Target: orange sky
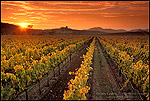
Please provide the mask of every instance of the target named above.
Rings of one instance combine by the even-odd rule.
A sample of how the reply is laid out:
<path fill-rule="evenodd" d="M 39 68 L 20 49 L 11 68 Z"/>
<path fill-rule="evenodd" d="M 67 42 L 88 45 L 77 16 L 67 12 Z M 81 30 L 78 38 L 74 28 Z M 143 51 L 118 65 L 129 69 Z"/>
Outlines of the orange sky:
<path fill-rule="evenodd" d="M 125 29 L 127 30 L 139 28 L 149 28 L 149 1 L 1 1 L 1 22 L 11 23 L 13 24 L 22 23 L 26 23 L 33 24 L 33 28 L 36 29 L 48 29 L 57 28 L 61 27 L 66 26 L 73 29 L 86 29 L 94 27 L 110 28 L 115 29 Z"/>

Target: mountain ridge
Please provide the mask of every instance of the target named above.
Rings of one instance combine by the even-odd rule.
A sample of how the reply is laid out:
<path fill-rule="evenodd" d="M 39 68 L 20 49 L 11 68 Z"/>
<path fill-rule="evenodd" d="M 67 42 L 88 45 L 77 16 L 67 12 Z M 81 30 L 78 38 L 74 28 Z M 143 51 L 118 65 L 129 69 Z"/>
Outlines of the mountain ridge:
<path fill-rule="evenodd" d="M 90 28 L 86 30 L 93 31 L 100 31 L 108 33 L 113 33 L 126 32 L 143 32 L 144 31 L 149 32 L 149 29 L 133 29 L 129 30 L 121 29 L 114 29 L 108 28 L 104 29 L 101 27 L 92 27 L 94 28 Z"/>
<path fill-rule="evenodd" d="M 110 29 L 106 28 L 108 29 L 104 29 L 101 27 L 94 27 L 87 30 L 92 31 L 100 31 L 108 33 L 112 33 L 121 32 L 126 32 L 126 30 L 122 29 L 114 30 L 116 29 L 112 29 L 108 28 Z"/>
<path fill-rule="evenodd" d="M 81 30 L 68 28 L 68 26 L 64 27 L 49 29 L 41 30 L 43 29 L 20 29 L 22 28 L 18 25 L 11 24 L 7 23 L 2 23 L 1 21 L 1 35 L 112 35 L 110 34 L 114 35 L 116 34 L 116 35 L 127 33 L 125 32 L 135 32 L 134 34 L 135 36 L 136 32 L 141 32 L 141 35 L 143 35 L 143 33 L 147 33 L 150 31 L 147 29 L 144 30 L 140 29 L 134 29 L 130 31 L 127 31 L 123 29 L 116 30 L 112 29 L 104 29 L 101 27 L 95 27 L 85 30 L 86 29 Z M 115 33 L 119 33 L 117 34 Z M 134 33 L 130 33 L 132 34 Z M 138 35 L 140 35 L 139 33 Z"/>

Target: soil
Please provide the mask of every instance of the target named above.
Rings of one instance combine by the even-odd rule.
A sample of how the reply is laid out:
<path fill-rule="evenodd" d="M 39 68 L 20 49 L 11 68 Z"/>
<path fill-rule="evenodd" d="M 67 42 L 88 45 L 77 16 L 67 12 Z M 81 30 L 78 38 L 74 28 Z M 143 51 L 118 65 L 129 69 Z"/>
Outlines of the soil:
<path fill-rule="evenodd" d="M 93 63 L 92 65 L 93 69 L 90 73 L 88 81 L 88 85 L 91 89 L 89 90 L 88 94 L 86 94 L 88 100 L 142 100 L 142 98 L 140 96 L 138 91 L 133 88 L 130 82 L 129 82 L 125 88 L 121 91 L 120 90 L 123 86 L 125 81 L 127 80 L 125 76 L 122 74 L 120 69 L 118 69 L 118 67 L 105 51 L 101 45 L 97 38 L 96 39 L 96 43 L 95 41 L 96 47 L 94 52 Z M 75 76 L 73 75 L 69 75 L 69 72 L 74 72 L 76 68 L 79 68 L 81 63 L 83 59 L 79 57 L 81 56 L 87 52 L 85 48 L 83 48 L 79 53 L 76 57 L 72 58 L 72 62 L 70 64 L 69 68 L 64 71 L 66 72 L 62 73 L 62 74 L 57 81 L 52 87 L 49 91 L 49 94 L 45 95 L 42 100 L 62 100 L 63 98 L 63 96 L 64 90 L 68 90 L 68 86 L 67 84 L 72 78 L 73 80 Z M 89 45 L 90 44 L 86 45 L 89 46 Z"/>
<path fill-rule="evenodd" d="M 123 91 L 120 91 L 120 90 L 123 86 L 126 79 L 119 69 L 118 68 L 117 66 L 106 53 L 97 38 L 96 41 L 96 46 L 94 56 L 94 63 L 93 68 L 94 70 L 92 80 L 92 92 L 91 90 L 92 97 L 88 100 L 142 100 L 140 96 L 139 95 L 138 91 L 135 90 L 129 82 L 127 85 L 128 86 L 124 88 Z"/>
<path fill-rule="evenodd" d="M 61 74 L 57 80 L 55 84 L 53 84 L 53 85 L 49 91 L 50 92 L 41 99 L 44 100 L 62 100 L 63 98 L 64 90 L 68 90 L 68 86 L 67 84 L 70 80 L 75 78 L 75 75 L 69 75 L 69 72 L 75 72 L 75 68 L 76 69 L 80 68 L 80 66 L 82 62 L 83 58 L 79 58 L 81 57 L 87 52 L 86 47 L 90 47 L 89 46 L 92 41 L 92 39 L 88 44 L 83 47 L 78 53 L 78 55 L 77 55 L 73 58 L 72 58 L 71 62 L 68 67 L 64 67 L 68 69 L 64 70 L 64 73 L 61 73 Z"/>
<path fill-rule="evenodd" d="M 137 90 L 134 89 L 130 82 L 129 82 L 125 88 L 121 91 L 120 90 L 123 86 L 125 81 L 127 80 L 125 76 L 121 73 L 121 71 L 111 58 L 109 56 L 104 49 L 97 38 L 96 37 L 94 54 L 91 67 L 93 67 L 93 70 L 90 71 L 90 73 L 88 81 L 88 85 L 90 88 L 89 92 L 86 95 L 87 99 L 90 100 L 142 100 Z M 48 81 L 44 80 L 40 82 L 44 82 L 46 83 L 43 83 L 43 86 L 41 85 L 42 90 L 41 91 L 42 94 L 38 94 L 38 91 L 36 91 L 37 93 L 37 97 L 35 98 L 36 93 L 28 94 L 33 96 L 30 97 L 29 95 L 29 99 L 32 100 L 63 100 L 63 98 L 64 90 L 68 90 L 68 86 L 67 83 L 72 79 L 74 79 L 75 75 L 69 75 L 69 72 L 74 72 L 77 70 L 74 70 L 80 68 L 80 66 L 83 60 L 82 55 L 87 53 L 86 47 L 90 47 L 89 46 L 92 41 L 91 39 L 89 42 L 80 49 L 73 55 L 72 54 L 71 62 L 67 62 L 60 70 L 60 76 L 58 73 L 58 67 L 56 70 L 55 78 L 49 80 L 49 86 L 46 86 Z M 38 85 L 36 88 L 38 89 Z M 44 89 L 44 85 L 45 84 L 45 87 Z M 69 60 L 69 59 L 70 58 L 66 59 Z M 44 92 L 46 91 L 47 93 Z"/>

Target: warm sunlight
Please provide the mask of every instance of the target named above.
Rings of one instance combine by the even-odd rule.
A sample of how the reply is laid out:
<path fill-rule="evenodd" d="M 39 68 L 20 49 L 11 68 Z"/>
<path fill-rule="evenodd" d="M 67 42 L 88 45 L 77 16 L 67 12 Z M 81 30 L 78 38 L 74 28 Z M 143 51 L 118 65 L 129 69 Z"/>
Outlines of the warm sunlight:
<path fill-rule="evenodd" d="M 30 24 L 26 23 L 17 23 L 23 28 L 28 28 L 26 27 Z"/>
<path fill-rule="evenodd" d="M 150 96 L 149 95 L 150 90 L 149 83 L 149 31 L 149 0 L 133 1 L 110 1 L 106 0 L 90 1 L 49 1 L 42 0 L 20 1 L 16 1 L 2 0 L 1 3 L 1 75 L 1 100 L 149 100 Z"/>

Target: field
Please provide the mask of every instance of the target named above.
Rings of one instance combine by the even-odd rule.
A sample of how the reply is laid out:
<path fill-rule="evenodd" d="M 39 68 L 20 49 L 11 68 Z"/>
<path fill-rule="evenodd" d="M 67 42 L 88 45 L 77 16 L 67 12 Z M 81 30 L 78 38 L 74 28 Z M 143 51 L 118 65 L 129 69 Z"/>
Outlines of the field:
<path fill-rule="evenodd" d="M 63 100 L 61 99 L 70 100 L 74 99 L 91 100 L 134 100 L 149 99 L 149 36 L 100 36 L 78 35 L 67 35 L 69 36 L 61 35 L 20 35 L 1 35 L 1 100 L 9 100 L 14 99 L 23 100 L 27 99 L 32 100 L 57 100 L 55 99 Z M 32 85 L 37 84 L 35 87 Z"/>

